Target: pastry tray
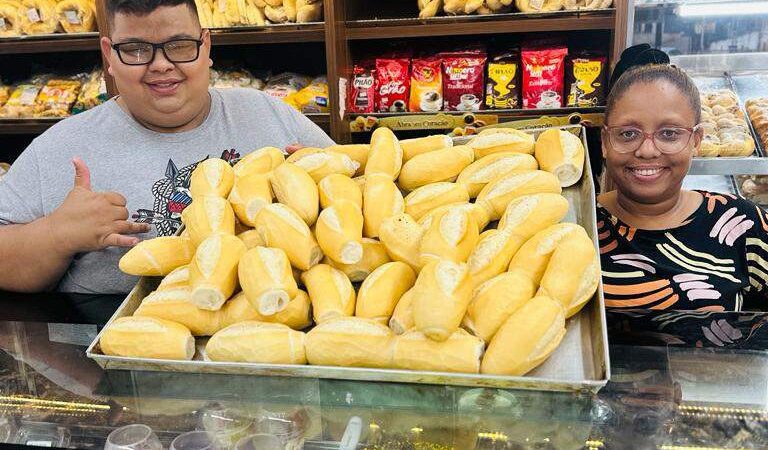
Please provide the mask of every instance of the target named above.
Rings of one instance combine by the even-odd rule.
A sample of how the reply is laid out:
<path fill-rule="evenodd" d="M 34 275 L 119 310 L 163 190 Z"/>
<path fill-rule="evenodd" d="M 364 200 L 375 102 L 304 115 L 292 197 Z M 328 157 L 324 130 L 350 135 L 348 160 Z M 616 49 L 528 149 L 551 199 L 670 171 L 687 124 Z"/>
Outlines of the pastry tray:
<path fill-rule="evenodd" d="M 113 369 L 276 376 L 354 380 L 378 382 L 411 383 L 556 391 L 583 391 L 596 392 L 607 383 L 610 375 L 606 320 L 601 282 L 596 294 L 582 311 L 567 321 L 567 332 L 562 342 L 546 362 L 525 376 L 497 376 L 493 375 L 325 366 L 214 362 L 205 360 L 204 353 L 206 338 L 197 338 L 197 351 L 194 359 L 190 361 L 166 360 L 111 356 L 102 353 L 99 343 L 101 332 L 87 350 L 87 355 L 105 369 Z M 563 194 L 569 201 L 571 208 L 565 220 L 583 224 L 598 250 L 594 185 L 589 164 L 589 152 L 585 150 L 585 166 L 582 179 L 579 183 L 563 190 Z M 142 277 L 109 321 L 107 327 L 118 318 L 132 315 L 142 301 L 159 283 L 159 277 Z M 560 127 L 580 136 L 586 149 L 585 129 L 580 126 Z M 529 131 L 537 136 L 543 129 Z"/>

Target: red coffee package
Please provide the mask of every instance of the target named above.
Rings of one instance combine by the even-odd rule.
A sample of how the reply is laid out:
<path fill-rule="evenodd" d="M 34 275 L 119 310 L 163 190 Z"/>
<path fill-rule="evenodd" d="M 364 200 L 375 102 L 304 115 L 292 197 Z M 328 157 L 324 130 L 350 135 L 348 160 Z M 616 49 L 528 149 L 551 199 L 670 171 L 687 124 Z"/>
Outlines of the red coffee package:
<path fill-rule="evenodd" d="M 563 107 L 564 73 L 564 64 L 568 51 L 565 46 L 552 46 L 550 47 L 541 47 L 523 48 L 521 58 L 523 73 L 523 83 L 522 87 L 523 97 L 523 109 L 550 109 Z"/>
<path fill-rule="evenodd" d="M 443 106 L 442 87 L 442 78 L 441 59 L 437 57 L 428 57 L 424 58 L 413 58 L 411 66 L 411 85 L 410 92 L 409 111 L 416 112 L 436 112 L 441 110 Z"/>
<path fill-rule="evenodd" d="M 469 53 L 445 53 L 441 55 L 443 60 L 443 85 L 444 111 L 477 111 L 481 109 L 484 97 L 485 77 L 485 65 L 487 57 L 484 52 L 477 51 Z"/>
<path fill-rule="evenodd" d="M 348 96 L 348 111 L 355 113 L 373 113 L 375 106 L 375 81 L 374 70 L 362 65 L 355 65 L 353 69 L 353 73 Z"/>
<path fill-rule="evenodd" d="M 376 111 L 381 112 L 406 112 L 410 87 L 410 58 L 406 57 L 385 57 L 376 59 Z"/>

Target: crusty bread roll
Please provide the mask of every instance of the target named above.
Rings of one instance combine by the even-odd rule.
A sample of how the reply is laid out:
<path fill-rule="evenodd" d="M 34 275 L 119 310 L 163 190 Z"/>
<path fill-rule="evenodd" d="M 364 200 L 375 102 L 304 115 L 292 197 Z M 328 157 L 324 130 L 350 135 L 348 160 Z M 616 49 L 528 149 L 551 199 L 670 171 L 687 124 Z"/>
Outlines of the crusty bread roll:
<path fill-rule="evenodd" d="M 537 296 L 526 303 L 507 319 L 496 334 L 488 346 L 481 365 L 481 373 L 495 375 L 522 376 L 545 361 L 558 346 L 565 334 L 565 317 L 562 305 L 555 300 L 541 296 Z"/>
<path fill-rule="evenodd" d="M 234 212 L 230 204 L 226 199 L 216 196 L 203 196 L 197 198 L 187 207 L 182 211 L 182 220 L 191 239 L 194 246 L 197 247 L 204 240 L 211 235 L 220 233 L 229 234 L 234 234 L 235 228 L 235 219 Z"/>
<path fill-rule="evenodd" d="M 472 285 L 469 270 L 466 264 L 445 260 L 441 260 L 432 262 L 423 268 L 418 277 L 414 287 L 413 312 L 415 327 L 431 339 L 439 341 L 444 341 L 458 329 L 465 314 L 472 295 Z"/>
<path fill-rule="evenodd" d="M 487 211 L 482 207 L 474 203 L 460 202 L 445 205 L 432 210 L 421 217 L 418 222 L 420 226 L 426 230 L 431 224 L 434 217 L 442 213 L 449 208 L 458 208 L 466 210 L 474 218 L 479 230 L 481 231 L 489 224 L 489 217 Z"/>
<path fill-rule="evenodd" d="M 450 136 L 444 135 L 440 135 L 435 135 L 419 138 L 407 139 L 400 141 L 403 152 L 403 161 L 408 161 L 416 156 L 433 151 L 453 147 L 453 141 Z"/>
<path fill-rule="evenodd" d="M 469 334 L 465 330 L 459 329 L 452 334 L 445 340 L 440 342 L 430 339 L 415 329 L 395 338 L 394 342 L 393 359 L 394 367 L 400 369 L 442 372 L 478 373 L 480 369 L 480 362 L 485 346 L 482 340 Z"/>
<path fill-rule="evenodd" d="M 102 352 L 106 355 L 141 358 L 183 360 L 191 360 L 195 352 L 195 340 L 188 328 L 175 322 L 151 317 L 131 317 L 119 317 L 102 332 L 99 343 Z"/>
<path fill-rule="evenodd" d="M 179 267 L 171 272 L 162 279 L 156 290 L 159 291 L 176 289 L 189 286 L 189 265 L 185 265 Z"/>
<path fill-rule="evenodd" d="M 532 282 L 521 274 L 511 272 L 501 274 L 487 281 L 475 289 L 463 323 L 465 328 L 488 343 L 509 316 L 510 316 L 534 296 L 536 288 Z"/>
<path fill-rule="evenodd" d="M 343 316 L 353 316 L 355 308 L 356 293 L 350 281 L 344 273 L 327 264 L 318 264 L 302 274 L 302 280 L 308 291 L 312 305 L 314 321 L 319 324 Z"/>
<path fill-rule="evenodd" d="M 520 153 L 504 152 L 489 155 L 477 160 L 463 170 L 459 175 L 455 183 L 465 185 L 471 199 L 477 197 L 481 191 L 487 184 L 492 182 L 499 178 L 519 171 L 534 170 L 538 169 L 538 164 L 535 158 L 528 154 Z"/>
<path fill-rule="evenodd" d="M 363 193 L 364 236 L 371 238 L 378 237 L 380 228 L 386 219 L 404 212 L 405 204 L 402 194 L 395 184 L 388 175 L 377 173 L 366 176 L 365 187 Z"/>
<path fill-rule="evenodd" d="M 194 247 L 190 238 L 176 236 L 163 236 L 143 241 L 132 248 L 119 260 L 119 269 L 126 274 L 138 276 L 164 276 L 181 266 L 187 265 L 194 254 Z"/>
<path fill-rule="evenodd" d="M 280 323 L 290 327 L 296 330 L 302 330 L 307 328 L 312 324 L 311 313 L 311 303 L 307 293 L 305 291 L 299 290 L 297 295 L 289 302 L 285 309 L 271 316 L 263 316 L 256 311 L 248 300 L 244 292 L 238 293 L 224 305 L 220 311 L 221 319 L 220 324 L 222 328 L 241 322 L 248 321 L 254 321 L 274 323 Z"/>
<path fill-rule="evenodd" d="M 285 161 L 285 157 L 282 151 L 275 147 L 265 147 L 256 150 L 248 154 L 238 161 L 233 167 L 234 172 L 236 176 L 244 177 L 256 173 L 268 173 L 280 165 Z"/>
<path fill-rule="evenodd" d="M 562 195 L 549 193 L 541 193 L 518 197 L 509 202 L 498 224 L 498 229 L 510 229 L 513 234 L 522 238 L 523 242 L 539 231 L 559 222 L 566 216 L 569 208 L 569 203 Z"/>
<path fill-rule="evenodd" d="M 277 313 L 286 308 L 290 300 L 298 294 L 298 286 L 293 276 L 290 263 L 284 251 L 278 248 L 262 247 L 257 247 L 246 252 L 239 262 L 238 273 L 241 286 L 253 308 L 257 310 L 262 316 L 269 316 Z"/>
<path fill-rule="evenodd" d="M 474 149 L 476 160 L 491 154 L 505 152 L 512 152 L 530 154 L 534 153 L 535 138 L 530 134 L 522 131 L 511 129 L 504 129 L 504 131 L 499 131 L 491 133 L 482 133 L 477 136 L 468 142 L 469 146 Z"/>
<path fill-rule="evenodd" d="M 295 159 L 292 163 L 306 171 L 312 178 L 317 183 L 325 177 L 332 174 L 342 174 L 350 177 L 354 175 L 359 167 L 358 163 L 354 161 L 347 155 L 343 153 L 322 150 L 318 152 L 308 154 L 300 158 Z"/>
<path fill-rule="evenodd" d="M 383 244 L 379 241 L 375 239 L 363 238 L 361 242 L 363 249 L 363 255 L 360 261 L 354 264 L 343 264 L 332 261 L 329 257 L 324 258 L 323 263 L 331 265 L 344 273 L 354 283 L 363 281 L 377 268 L 391 261 Z"/>
<path fill-rule="evenodd" d="M 585 151 L 581 139 L 568 131 L 551 128 L 541 133 L 538 138 L 535 145 L 535 156 L 542 170 L 553 173 L 560 181 L 562 187 L 568 187 L 577 183 L 581 178 L 583 172 L 585 157 Z"/>
<path fill-rule="evenodd" d="M 214 311 L 201 309 L 192 304 L 190 300 L 191 292 L 187 286 L 170 290 L 155 291 L 146 296 L 134 313 L 134 316 L 151 317 L 172 321 L 185 326 L 196 336 L 211 336 L 221 329 L 221 311 Z"/>
<path fill-rule="evenodd" d="M 474 150 L 467 146 L 462 145 L 434 151 L 415 156 L 403 164 L 398 180 L 398 185 L 403 189 L 409 191 L 432 183 L 444 181 L 454 181 L 461 172 L 474 161 Z"/>
<path fill-rule="evenodd" d="M 385 248 L 387 253 L 392 260 L 404 262 L 417 272 L 421 269 L 420 258 L 420 250 L 421 242 L 424 232 L 423 228 L 408 214 L 402 213 L 385 220 L 381 226 L 379 238 Z"/>
<path fill-rule="evenodd" d="M 471 274 L 473 287 L 477 287 L 488 280 L 505 271 L 511 259 L 525 241 L 524 238 L 514 235 L 510 229 L 490 229 L 481 234 L 477 245 L 470 255 L 467 263 Z"/>
<path fill-rule="evenodd" d="M 413 302 L 415 290 L 412 288 L 405 292 L 399 299 L 388 324 L 395 334 L 400 335 L 415 327 L 413 316 Z"/>
<path fill-rule="evenodd" d="M 397 303 L 406 291 L 412 287 L 416 278 L 415 272 L 406 264 L 402 262 L 396 261 L 382 265 L 371 273 L 363 282 L 358 292 L 355 315 L 358 317 L 369 318 L 381 323 L 387 325 Z"/>
<path fill-rule="evenodd" d="M 419 261 L 422 266 L 436 260 L 445 259 L 457 262 L 466 262 L 479 240 L 479 230 L 474 218 L 467 209 L 459 207 L 450 207 L 433 217 L 430 226 L 425 231 L 421 241 Z"/>
<path fill-rule="evenodd" d="M 539 170 L 512 174 L 498 179 L 490 183 L 483 188 L 477 198 L 476 203 L 485 208 L 492 220 L 499 220 L 510 201 L 518 197 L 539 193 L 553 193 L 560 194 L 562 190 L 558 179 L 553 174 Z"/>
<path fill-rule="evenodd" d="M 290 163 L 294 163 L 299 160 L 310 155 L 319 153 L 323 153 L 326 151 L 322 148 L 314 147 L 302 147 L 289 155 L 285 158 L 285 162 Z"/>
<path fill-rule="evenodd" d="M 197 165 L 190 178 L 190 192 L 193 199 L 207 195 L 215 195 L 223 198 L 227 197 L 233 185 L 235 176 L 232 168 L 228 162 L 218 158 L 210 158 L 201 162 Z"/>
<path fill-rule="evenodd" d="M 325 255 L 334 261 L 343 264 L 355 264 L 362 260 L 363 254 L 362 238 L 363 228 L 363 213 L 357 205 L 348 200 L 339 200 L 321 211 L 315 227 L 315 234 L 318 242 Z"/>
<path fill-rule="evenodd" d="M 326 151 L 331 151 L 345 154 L 350 157 L 353 161 L 357 162 L 359 166 L 355 174 L 360 175 L 364 173 L 370 150 L 370 144 L 347 144 L 345 145 L 335 145 L 325 148 Z"/>
<path fill-rule="evenodd" d="M 258 231 L 254 229 L 252 229 L 241 233 L 236 236 L 241 239 L 248 249 L 251 249 L 258 246 L 266 246 L 264 239 Z"/>
<path fill-rule="evenodd" d="M 293 164 L 288 163 L 284 163 L 273 170 L 271 180 L 272 189 L 278 201 L 288 206 L 296 212 L 299 216 L 307 225 L 312 226 L 315 222 L 317 218 L 319 210 L 319 196 L 317 186 L 311 176 L 303 169 Z"/>
<path fill-rule="evenodd" d="M 323 178 L 318 184 L 320 204 L 322 208 L 328 208 L 334 201 L 343 199 L 350 201 L 357 205 L 359 208 L 363 208 L 363 198 L 362 191 L 357 183 L 349 177 L 341 174 L 332 174 Z"/>
<path fill-rule="evenodd" d="M 520 11 L 533 13 L 538 12 L 545 12 L 558 11 L 562 9 L 564 5 L 563 0 L 515 0 L 515 4 Z"/>
<path fill-rule="evenodd" d="M 262 237 L 267 246 L 283 249 L 292 265 L 300 270 L 307 270 L 320 261 L 323 257 L 323 253 L 306 223 L 289 207 L 279 203 L 273 203 L 262 208 L 256 218 L 256 229 Z"/>
<path fill-rule="evenodd" d="M 525 276 L 533 282 L 536 287 L 538 287 L 549 263 L 552 253 L 560 242 L 567 236 L 573 233 L 582 233 L 586 236 L 586 231 L 579 225 L 572 223 L 559 223 L 546 228 L 537 233 L 522 245 L 510 262 L 508 269 L 511 272 L 516 272 Z"/>
<path fill-rule="evenodd" d="M 391 130 L 385 127 L 378 127 L 372 134 L 370 142 L 370 151 L 367 162 L 365 172 L 365 176 L 376 173 L 385 174 L 392 181 L 398 178 L 402 165 L 403 155 L 403 151 L 397 138 Z"/>
<path fill-rule="evenodd" d="M 306 357 L 304 347 L 306 335 L 302 332 L 293 330 L 289 327 L 281 324 L 252 321 L 247 321 L 232 325 L 223 329 L 211 337 L 205 348 L 207 358 L 213 361 L 258 363 L 271 364 L 306 364 Z"/>
<path fill-rule="evenodd" d="M 247 250 L 244 243 L 234 235 L 218 234 L 211 236 L 201 243 L 198 247 L 190 264 L 189 282 L 191 290 L 190 302 L 201 309 L 214 310 L 219 310 L 227 300 L 234 292 L 238 284 L 238 263 Z"/>
<path fill-rule="evenodd" d="M 354 317 L 341 317 L 318 325 L 307 333 L 305 346 L 307 359 L 313 365 L 383 368 L 391 367 L 392 361 L 392 348 L 394 337 L 390 329 L 374 320 Z"/>
<path fill-rule="evenodd" d="M 465 187 L 454 183 L 446 182 L 439 182 L 430 184 L 417 189 L 408 194 L 405 198 L 405 212 L 412 216 L 417 221 L 424 215 L 430 211 L 439 207 L 453 203 L 469 201 L 469 197 Z"/>
<path fill-rule="evenodd" d="M 593 241 L 584 233 L 571 233 L 562 239 L 558 244 L 551 257 L 541 281 L 537 295 L 547 296 L 560 302 L 566 310 L 566 318 L 573 316 L 591 299 L 598 286 L 600 275 L 600 268 L 598 256 Z"/>
<path fill-rule="evenodd" d="M 255 218 L 259 210 L 273 201 L 273 195 L 271 185 L 267 174 L 254 173 L 246 176 L 237 176 L 228 198 L 229 201 L 239 222 L 253 228 L 255 222 Z"/>

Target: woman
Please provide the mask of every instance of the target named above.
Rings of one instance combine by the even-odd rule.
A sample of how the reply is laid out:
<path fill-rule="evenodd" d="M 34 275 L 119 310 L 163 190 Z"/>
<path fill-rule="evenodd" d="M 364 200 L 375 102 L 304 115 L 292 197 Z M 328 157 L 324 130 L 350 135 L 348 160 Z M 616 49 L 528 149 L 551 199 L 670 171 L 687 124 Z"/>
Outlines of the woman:
<path fill-rule="evenodd" d="M 747 302 L 762 302 L 766 296 L 765 286 L 768 281 L 768 215 L 751 202 L 730 194 L 682 190 L 682 182 L 702 142 L 701 111 L 699 92 L 692 80 L 681 70 L 667 64 L 647 64 L 629 68 L 615 81 L 608 98 L 605 126 L 602 132 L 602 151 L 607 173 L 615 190 L 599 195 L 597 217 L 606 307 L 714 311 L 741 311 Z"/>

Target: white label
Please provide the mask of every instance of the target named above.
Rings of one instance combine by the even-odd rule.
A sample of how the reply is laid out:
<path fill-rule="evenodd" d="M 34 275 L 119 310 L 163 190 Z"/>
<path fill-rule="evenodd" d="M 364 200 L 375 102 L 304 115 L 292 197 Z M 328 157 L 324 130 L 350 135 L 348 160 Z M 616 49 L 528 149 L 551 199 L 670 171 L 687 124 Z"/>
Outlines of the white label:
<path fill-rule="evenodd" d="M 78 15 L 77 11 L 72 10 L 68 10 L 64 12 L 67 22 L 72 25 L 79 25 L 82 23 L 78 16 Z"/>
<path fill-rule="evenodd" d="M 27 10 L 27 16 L 30 22 L 35 23 L 41 22 L 41 18 L 37 9 L 35 8 L 31 8 Z"/>
<path fill-rule="evenodd" d="M 345 115 L 347 90 L 348 81 L 345 77 L 340 77 L 339 80 L 339 109 L 340 119 L 343 120 Z"/>
<path fill-rule="evenodd" d="M 22 93 L 19 99 L 22 105 L 30 105 L 34 103 L 39 91 L 37 87 L 31 86 L 25 88 Z"/>
<path fill-rule="evenodd" d="M 0 17 L 0 30 L 6 31 L 5 30 L 7 29 L 6 24 L 6 23 L 5 19 Z"/>
<path fill-rule="evenodd" d="M 87 347 L 94 341 L 98 333 L 97 325 L 72 324 L 58 323 L 48 323 L 49 341 L 54 342 Z"/>
<path fill-rule="evenodd" d="M 530 0 L 529 3 L 530 6 L 534 9 L 538 10 L 542 10 L 544 5 L 544 1 L 546 0 Z"/>

